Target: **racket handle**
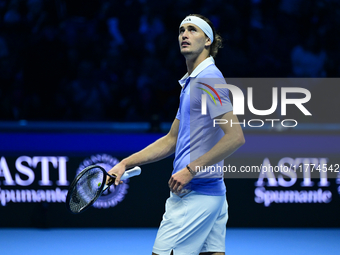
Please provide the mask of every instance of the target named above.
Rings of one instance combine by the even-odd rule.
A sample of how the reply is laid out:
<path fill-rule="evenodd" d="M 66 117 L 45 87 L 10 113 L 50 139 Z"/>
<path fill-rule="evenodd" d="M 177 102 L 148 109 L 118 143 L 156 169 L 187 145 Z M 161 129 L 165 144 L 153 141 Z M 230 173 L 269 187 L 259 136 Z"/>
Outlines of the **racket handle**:
<path fill-rule="evenodd" d="M 124 172 L 124 173 L 121 177 L 120 179 L 121 181 L 131 178 L 131 177 L 140 175 L 141 171 L 141 168 L 137 166 L 133 168 Z"/>
<path fill-rule="evenodd" d="M 120 180 L 122 181 L 130 178 L 134 176 L 140 175 L 141 171 L 141 168 L 137 166 L 124 172 L 124 174 L 122 175 Z M 108 183 L 110 184 L 105 184 L 103 190 L 104 192 L 114 181 L 114 179 L 110 179 L 113 181 Z M 112 175 L 111 177 L 113 177 Z"/>

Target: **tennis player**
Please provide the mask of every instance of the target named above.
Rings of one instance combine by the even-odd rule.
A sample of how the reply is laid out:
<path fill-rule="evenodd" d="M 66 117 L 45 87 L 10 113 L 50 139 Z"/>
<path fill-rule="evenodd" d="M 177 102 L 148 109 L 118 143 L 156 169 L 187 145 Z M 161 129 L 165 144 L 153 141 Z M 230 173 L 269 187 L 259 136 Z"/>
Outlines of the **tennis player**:
<path fill-rule="evenodd" d="M 178 38 L 180 50 L 186 60 L 187 72 L 179 82 L 182 87 L 179 108 L 175 119 L 168 134 L 153 143 L 142 150 L 124 159 L 108 172 L 117 176 L 116 185 L 120 184 L 120 178 L 126 169 L 160 160 L 175 153 L 172 176 L 169 181 L 170 195 L 166 202 L 166 210 L 159 228 L 153 249 L 153 255 L 183 255 L 206 254 L 220 255 L 225 254 L 225 243 L 226 225 L 228 218 L 226 195 L 226 189 L 223 178 L 223 171 L 215 171 L 222 167 L 225 159 L 239 148 L 245 142 L 242 130 L 238 123 L 237 117 L 233 115 L 227 89 L 215 89 L 215 92 L 209 92 L 210 87 L 214 89 L 215 84 L 225 83 L 222 73 L 215 65 L 213 57 L 216 55 L 221 44 L 221 37 L 217 35 L 211 22 L 202 15 L 194 14 L 186 17 L 180 24 Z M 234 125 L 214 125 L 214 119 L 225 119 Z M 211 94 L 206 97 L 206 113 L 201 112 L 203 95 Z"/>

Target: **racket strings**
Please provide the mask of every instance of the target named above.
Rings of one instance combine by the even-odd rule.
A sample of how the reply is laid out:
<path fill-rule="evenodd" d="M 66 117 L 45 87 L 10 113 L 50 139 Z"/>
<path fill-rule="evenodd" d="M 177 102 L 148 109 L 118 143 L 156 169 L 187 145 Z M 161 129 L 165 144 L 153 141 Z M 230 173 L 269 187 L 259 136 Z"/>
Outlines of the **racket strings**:
<path fill-rule="evenodd" d="M 100 194 L 101 190 L 101 186 L 103 179 L 103 172 L 99 169 L 94 168 L 89 170 L 80 178 L 75 186 L 72 191 L 69 204 L 70 208 L 73 212 L 80 212 L 83 208 L 87 206 Z"/>

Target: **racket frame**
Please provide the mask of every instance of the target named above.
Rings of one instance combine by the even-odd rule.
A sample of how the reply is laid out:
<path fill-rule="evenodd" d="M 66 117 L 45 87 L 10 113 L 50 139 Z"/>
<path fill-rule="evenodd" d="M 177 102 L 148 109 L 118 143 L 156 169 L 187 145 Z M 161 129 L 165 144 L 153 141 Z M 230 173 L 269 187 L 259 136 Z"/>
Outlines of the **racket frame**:
<path fill-rule="evenodd" d="M 66 199 L 66 206 L 69 211 L 74 214 L 78 214 L 84 211 L 94 204 L 94 203 L 101 195 L 103 193 L 106 182 L 107 176 L 111 177 L 107 186 L 105 190 L 111 186 L 113 184 L 116 177 L 107 173 L 103 167 L 96 165 L 90 165 L 81 171 L 73 181 L 69 187 Z M 71 210 L 70 206 L 70 202 L 72 195 L 74 191 L 73 191 L 78 182 L 84 175 L 87 172 L 95 168 L 96 168 L 100 169 L 103 173 L 103 178 L 101 183 L 100 188 L 97 189 L 97 193 L 95 197 L 85 206 L 78 212 L 75 212 Z"/>

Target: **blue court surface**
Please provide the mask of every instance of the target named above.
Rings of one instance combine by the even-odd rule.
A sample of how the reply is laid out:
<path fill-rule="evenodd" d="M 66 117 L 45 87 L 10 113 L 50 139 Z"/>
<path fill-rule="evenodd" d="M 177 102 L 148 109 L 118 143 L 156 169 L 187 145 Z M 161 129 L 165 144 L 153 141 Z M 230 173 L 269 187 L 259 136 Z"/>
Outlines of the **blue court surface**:
<path fill-rule="evenodd" d="M 95 254 L 139 255 L 151 255 L 152 247 L 158 229 L 49 229 L 45 230 L 33 229 L 0 229 L 0 255 L 40 255 Z M 340 229 L 227 229 L 226 247 L 227 247 L 226 255 L 287 255 L 317 255 L 340 254 Z"/>

